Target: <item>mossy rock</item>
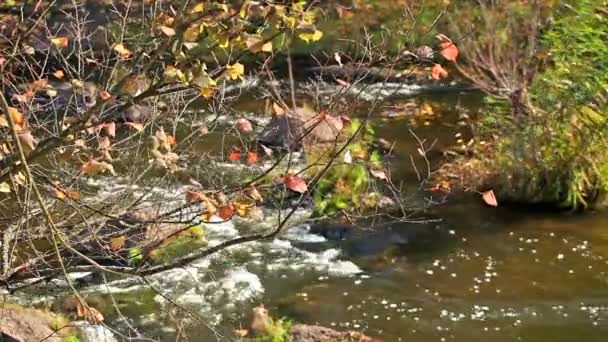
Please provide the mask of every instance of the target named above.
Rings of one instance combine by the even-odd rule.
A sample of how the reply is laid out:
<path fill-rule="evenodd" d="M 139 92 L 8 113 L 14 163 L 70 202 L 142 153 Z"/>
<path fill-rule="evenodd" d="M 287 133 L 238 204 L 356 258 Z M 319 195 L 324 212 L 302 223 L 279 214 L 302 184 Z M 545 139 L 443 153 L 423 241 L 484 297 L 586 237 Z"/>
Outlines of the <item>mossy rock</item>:
<path fill-rule="evenodd" d="M 153 250 L 149 253 L 151 260 L 156 263 L 165 263 L 180 257 L 206 245 L 207 242 L 204 229 L 200 224 L 192 227 L 165 243 L 160 247 Z M 133 258 L 138 258 L 134 254 Z"/>

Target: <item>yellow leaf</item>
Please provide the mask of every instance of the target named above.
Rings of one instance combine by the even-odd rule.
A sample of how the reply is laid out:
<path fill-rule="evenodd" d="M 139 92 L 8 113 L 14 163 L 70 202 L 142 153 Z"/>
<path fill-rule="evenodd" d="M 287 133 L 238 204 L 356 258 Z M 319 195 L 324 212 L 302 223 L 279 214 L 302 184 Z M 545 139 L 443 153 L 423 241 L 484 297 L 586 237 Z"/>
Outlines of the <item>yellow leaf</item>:
<path fill-rule="evenodd" d="M 315 42 L 321 39 L 323 35 L 322 31 L 316 30 L 312 33 L 302 33 L 298 35 L 298 37 L 308 43 L 313 42 Z"/>
<path fill-rule="evenodd" d="M 202 3 L 197 3 L 199 4 L 195 5 L 191 11 L 191 13 L 200 13 L 204 12 L 204 4 Z"/>
<path fill-rule="evenodd" d="M 183 34 L 184 41 L 187 42 L 194 42 L 198 41 L 201 30 L 199 25 L 193 25 L 189 27 L 188 27 Z"/>
<path fill-rule="evenodd" d="M 55 38 L 51 38 L 51 40 L 52 44 L 56 46 L 58 48 L 63 48 L 67 47 L 69 42 L 67 37 L 56 37 Z"/>
<path fill-rule="evenodd" d="M 7 182 L 4 182 L 0 183 L 0 193 L 10 193 L 11 191 L 11 189 L 8 183 Z"/>
<path fill-rule="evenodd" d="M 233 80 L 241 79 L 242 80 L 243 78 L 245 69 L 243 64 L 236 62 L 238 63 L 236 63 L 232 65 L 228 65 L 226 68 L 228 77 Z"/>
<path fill-rule="evenodd" d="M 114 44 L 113 50 L 117 52 L 120 56 L 122 60 L 128 59 L 132 54 L 132 52 L 126 48 L 123 44 L 116 44 L 115 46 Z"/>

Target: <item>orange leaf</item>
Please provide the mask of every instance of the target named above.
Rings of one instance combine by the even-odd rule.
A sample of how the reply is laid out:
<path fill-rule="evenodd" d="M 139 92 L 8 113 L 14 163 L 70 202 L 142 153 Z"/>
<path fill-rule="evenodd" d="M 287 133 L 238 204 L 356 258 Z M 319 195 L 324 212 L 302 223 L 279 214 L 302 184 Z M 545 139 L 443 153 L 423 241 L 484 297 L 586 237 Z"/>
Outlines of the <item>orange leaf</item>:
<path fill-rule="evenodd" d="M 144 127 L 142 123 L 132 122 L 127 122 L 126 124 L 140 132 L 144 129 Z"/>
<path fill-rule="evenodd" d="M 250 121 L 244 118 L 242 118 L 238 120 L 237 124 L 240 131 L 244 133 L 248 133 L 253 131 L 252 125 Z"/>
<path fill-rule="evenodd" d="M 102 101 L 106 101 L 111 99 L 112 97 L 112 96 L 108 91 L 104 90 L 99 93 L 99 96 Z"/>
<path fill-rule="evenodd" d="M 80 169 L 82 173 L 87 175 L 91 175 L 108 172 L 113 175 L 115 175 L 115 171 L 112 165 L 106 162 L 102 162 L 92 159 L 82 165 Z"/>
<path fill-rule="evenodd" d="M 305 193 L 308 189 L 306 182 L 301 178 L 297 176 L 291 175 L 289 175 L 284 177 L 283 181 L 287 188 L 295 192 L 301 193 Z"/>
<path fill-rule="evenodd" d="M 439 64 L 434 64 L 431 71 L 432 77 L 433 79 L 438 80 L 442 79 L 448 76 L 448 72 Z"/>
<path fill-rule="evenodd" d="M 231 219 L 234 214 L 235 210 L 234 206 L 231 204 L 227 204 L 227 205 L 220 207 L 218 212 L 218 216 L 227 221 L 227 220 Z"/>
<path fill-rule="evenodd" d="M 493 207 L 497 207 L 498 205 L 498 203 L 494 193 L 493 190 L 487 190 L 489 191 L 482 192 L 482 198 L 484 202 L 488 205 Z"/>
<path fill-rule="evenodd" d="M 171 147 L 172 146 L 176 144 L 176 140 L 175 136 L 171 135 L 167 135 L 166 137 L 167 145 L 168 143 Z"/>
<path fill-rule="evenodd" d="M 439 47 L 441 55 L 448 61 L 455 62 L 459 54 L 459 50 L 450 38 L 443 34 L 439 34 L 435 37 L 439 40 Z"/>
<path fill-rule="evenodd" d="M 122 236 L 115 237 L 111 239 L 110 240 L 110 249 L 113 251 L 117 251 L 123 248 L 125 244 L 127 239 L 126 236 L 122 235 Z"/>
<path fill-rule="evenodd" d="M 247 163 L 248 165 L 252 165 L 255 164 L 258 160 L 258 156 L 257 152 L 248 152 L 247 159 Z"/>
<path fill-rule="evenodd" d="M 241 157 L 239 148 L 233 147 L 232 146 L 231 152 L 228 158 L 231 161 L 239 161 Z"/>

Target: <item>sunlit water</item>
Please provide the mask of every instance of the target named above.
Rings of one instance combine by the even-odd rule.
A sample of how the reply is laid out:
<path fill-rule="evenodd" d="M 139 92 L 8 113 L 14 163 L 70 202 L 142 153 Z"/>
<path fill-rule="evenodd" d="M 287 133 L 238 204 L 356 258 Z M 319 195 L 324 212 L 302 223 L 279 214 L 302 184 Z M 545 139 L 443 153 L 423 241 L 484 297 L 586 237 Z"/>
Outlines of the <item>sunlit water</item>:
<path fill-rule="evenodd" d="M 85 294 L 101 296 L 107 304 L 103 309 L 108 326 L 115 330 L 114 337 L 120 341 L 121 335 L 171 341 L 186 334 L 194 341 L 235 341 L 234 329 L 247 326 L 252 308 L 263 302 L 275 317 L 284 317 L 294 321 L 362 331 L 389 341 L 605 341 L 608 337 L 608 216 L 599 212 L 584 215 L 537 213 L 500 207 L 496 209 L 483 206 L 478 196 L 472 194 L 420 214 L 429 223 L 402 223 L 357 231 L 342 241 L 329 240 L 312 232 L 304 221 L 310 211 L 299 212 L 290 229 L 273 241 L 243 245 L 184 267 L 150 277 L 147 284 L 138 279 L 128 279 L 84 289 Z M 441 196 L 427 192 L 417 179 L 426 176 L 426 164 L 419 152 L 420 145 L 409 129 L 422 141 L 425 149 L 434 144 L 436 149 L 466 143 L 465 116 L 456 114 L 476 101 L 477 95 L 449 96 L 438 94 L 425 98 L 436 110 L 430 118 L 374 118 L 378 135 L 395 142 L 396 157 L 391 161 L 393 178 L 403 180 L 406 191 L 412 192 L 413 207 L 432 201 L 441 201 Z M 265 223 L 259 224 L 243 221 L 207 225 L 206 230 L 210 245 L 246 232 L 270 229 L 276 221 L 276 211 L 267 211 Z M 162 196 L 168 205 L 181 205 L 185 188 L 175 185 L 145 189 L 152 196 Z M 89 184 L 98 188 L 99 200 L 129 186 L 128 180 L 115 180 Z M 378 107 L 377 112 L 391 111 L 396 102 Z M 98 337 L 108 332 L 90 329 Z M 52 295 L 37 302 L 53 301 Z M 25 303 L 32 298 L 20 298 Z"/>

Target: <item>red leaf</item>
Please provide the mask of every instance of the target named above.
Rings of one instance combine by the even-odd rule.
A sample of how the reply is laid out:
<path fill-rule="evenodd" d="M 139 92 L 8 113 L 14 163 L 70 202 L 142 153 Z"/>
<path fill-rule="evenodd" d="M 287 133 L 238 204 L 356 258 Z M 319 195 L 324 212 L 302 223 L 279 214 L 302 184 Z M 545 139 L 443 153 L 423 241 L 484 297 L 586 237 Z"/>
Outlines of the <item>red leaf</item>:
<path fill-rule="evenodd" d="M 455 62 L 459 54 L 459 51 L 457 47 L 450 38 L 443 34 L 440 34 L 435 37 L 439 40 L 439 47 L 441 55 L 448 61 Z"/>
<path fill-rule="evenodd" d="M 438 80 L 442 79 L 448 76 L 448 72 L 439 64 L 434 64 L 431 71 L 432 77 L 433 79 Z"/>
<path fill-rule="evenodd" d="M 247 163 L 248 165 L 252 165 L 255 164 L 258 160 L 258 156 L 257 152 L 248 152 L 247 159 Z"/>
<path fill-rule="evenodd" d="M 234 206 L 232 204 L 228 204 L 226 205 L 221 207 L 218 212 L 218 216 L 222 218 L 222 219 L 226 221 L 230 219 L 231 219 L 234 214 L 235 210 Z"/>
<path fill-rule="evenodd" d="M 306 182 L 301 178 L 297 176 L 289 175 L 284 177 L 284 183 L 288 189 L 289 189 L 295 192 L 301 193 L 305 193 L 308 189 Z"/>
<path fill-rule="evenodd" d="M 239 149 L 235 147 L 233 147 L 230 154 L 228 158 L 231 161 L 239 161 L 241 157 Z"/>
<path fill-rule="evenodd" d="M 246 119 L 242 118 L 240 119 L 239 119 L 237 124 L 240 131 L 244 133 L 248 133 L 253 131 L 252 125 L 250 121 Z"/>
<path fill-rule="evenodd" d="M 488 205 L 493 207 L 497 207 L 498 205 L 497 200 L 493 191 L 494 190 L 487 190 L 489 191 L 482 192 L 482 198 L 484 202 Z"/>

